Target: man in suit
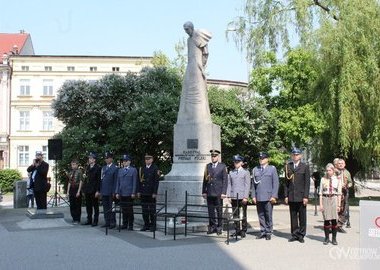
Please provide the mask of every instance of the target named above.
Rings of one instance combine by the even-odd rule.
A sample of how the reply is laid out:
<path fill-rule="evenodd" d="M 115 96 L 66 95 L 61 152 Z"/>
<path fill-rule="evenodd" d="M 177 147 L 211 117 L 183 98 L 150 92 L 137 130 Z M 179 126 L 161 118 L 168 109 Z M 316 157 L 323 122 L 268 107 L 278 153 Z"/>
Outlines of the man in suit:
<path fill-rule="evenodd" d="M 243 239 L 246 235 L 247 227 L 247 205 L 248 201 L 251 182 L 250 175 L 249 171 L 243 168 L 243 164 L 244 158 L 239 155 L 233 156 L 234 170 L 230 171 L 228 178 L 227 196 L 231 198 L 232 210 L 234 214 L 234 218 L 238 218 L 241 210 L 243 215 L 242 226 L 240 230 L 240 222 L 235 222 L 235 228 L 236 232 L 232 236 L 240 235 Z"/>
<path fill-rule="evenodd" d="M 34 159 L 32 164 L 27 168 L 27 172 L 31 172 L 31 184 L 30 184 L 33 189 L 37 207 L 37 210 L 42 209 L 47 209 L 47 189 L 48 185 L 47 176 L 49 168 L 49 164 L 43 160 L 43 154 L 41 151 L 37 151 Z"/>
<path fill-rule="evenodd" d="M 256 166 L 252 171 L 253 184 L 252 189 L 252 193 L 253 201 L 256 205 L 260 226 L 260 235 L 257 236 L 256 239 L 262 239 L 271 240 L 271 236 L 273 231 L 273 204 L 275 204 L 278 197 L 279 181 L 277 171 L 275 167 L 269 164 L 269 154 L 265 152 L 259 152 L 259 166 Z"/>
<path fill-rule="evenodd" d="M 118 169 L 114 163 L 113 165 L 113 154 L 110 152 L 106 152 L 105 156 L 105 160 L 106 164 L 102 169 L 101 174 L 101 184 L 100 193 L 102 197 L 104 217 L 106 223 L 101 227 L 108 227 L 112 229 L 116 227 L 116 219 L 115 214 L 112 210 L 112 206 L 116 184 L 117 179 Z"/>
<path fill-rule="evenodd" d="M 122 209 L 123 217 L 123 224 L 121 229 L 133 230 L 134 215 L 133 210 L 133 201 L 137 193 L 137 180 L 138 176 L 137 171 L 131 164 L 131 157 L 125 153 L 122 158 L 122 163 L 123 167 L 119 169 L 118 174 L 115 193 L 116 193 L 116 198 L 120 200 L 121 204 L 123 205 Z"/>
<path fill-rule="evenodd" d="M 96 162 L 97 156 L 95 152 L 90 152 L 88 158 L 88 163 L 85 174 L 83 187 L 82 189 L 85 194 L 86 209 L 87 215 L 87 222 L 82 225 L 92 225 L 93 227 L 98 225 L 99 211 L 99 198 L 98 200 L 100 190 L 101 176 L 101 168 Z M 93 215 L 94 212 L 94 217 Z"/>
<path fill-rule="evenodd" d="M 310 185 L 310 175 L 309 166 L 302 162 L 301 161 L 302 155 L 302 151 L 297 148 L 293 148 L 291 157 L 292 161 L 285 165 L 285 185 L 284 189 L 285 197 L 285 203 L 289 204 L 291 224 L 291 237 L 288 242 L 293 242 L 298 240 L 300 243 L 304 243 L 304 237 L 306 233 L 306 208 L 308 201 Z"/>
<path fill-rule="evenodd" d="M 158 189 L 160 172 L 158 168 L 153 162 L 153 156 L 149 154 L 145 154 L 145 166 L 139 168 L 139 190 L 138 195 L 141 199 L 142 210 L 142 214 L 144 222 L 144 225 L 141 229 L 141 231 L 148 231 L 146 230 L 155 231 L 155 223 L 156 201 L 157 191 Z"/>
<path fill-rule="evenodd" d="M 226 197 L 227 191 L 227 187 L 228 175 L 226 165 L 223 163 L 219 162 L 219 157 L 220 151 L 214 149 L 210 150 L 211 156 L 211 163 L 207 164 L 205 170 L 203 185 L 202 190 L 202 195 L 207 201 L 209 220 L 209 225 L 208 229 L 207 234 L 217 233 L 218 235 L 222 233 L 222 200 Z M 215 213 L 216 211 L 217 219 Z"/>

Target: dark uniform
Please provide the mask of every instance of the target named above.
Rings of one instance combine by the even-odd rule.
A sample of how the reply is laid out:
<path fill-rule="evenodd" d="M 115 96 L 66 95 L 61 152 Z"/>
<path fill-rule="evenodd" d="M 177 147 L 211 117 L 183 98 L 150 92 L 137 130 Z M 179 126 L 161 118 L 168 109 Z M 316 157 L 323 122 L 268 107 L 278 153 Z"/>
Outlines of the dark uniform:
<path fill-rule="evenodd" d="M 300 161 L 296 167 L 293 161 L 288 163 L 285 167 L 286 179 L 284 190 L 285 195 L 288 199 L 290 212 L 291 224 L 291 230 L 292 238 L 288 241 L 293 241 L 297 240 L 303 243 L 306 232 L 306 206 L 303 202 L 303 199 L 308 199 L 309 195 L 310 185 L 310 173 L 308 165 Z M 291 150 L 293 155 L 299 155 L 302 153 L 300 149 L 295 149 Z"/>
<path fill-rule="evenodd" d="M 34 196 L 36 201 L 37 209 L 47 209 L 47 187 L 48 185 L 47 176 L 49 168 L 49 164 L 45 162 L 42 158 L 42 152 L 38 151 L 36 153 L 36 159 L 34 163 L 27 168 L 27 172 L 31 172 L 31 187 L 33 188 Z"/>
<path fill-rule="evenodd" d="M 142 212 L 142 216 L 144 221 L 144 225 L 142 231 L 150 230 L 154 230 L 155 223 L 156 201 L 156 197 L 159 184 L 159 175 L 160 173 L 158 167 L 154 164 L 149 165 L 151 166 L 146 165 L 139 168 L 139 193 L 141 200 Z M 153 159 L 152 155 L 146 155 L 144 159 Z"/>
<path fill-rule="evenodd" d="M 222 205 L 223 205 L 221 196 L 227 194 L 228 175 L 226 165 L 217 161 L 216 162 L 212 162 L 206 165 L 203 184 L 202 190 L 202 194 L 207 197 L 207 202 L 209 219 L 209 223 L 208 234 L 215 233 L 221 234 L 222 230 Z M 217 156 L 221 153 L 217 150 L 210 150 L 212 157 Z M 217 215 L 217 220 L 215 215 L 215 211 Z"/>
<path fill-rule="evenodd" d="M 102 196 L 103 209 L 104 215 L 105 223 L 102 227 L 109 227 L 110 229 L 115 228 L 116 224 L 116 219 L 115 214 L 112 210 L 113 198 L 116 186 L 117 177 L 118 169 L 116 165 L 112 163 L 103 166 L 101 174 L 101 185 L 100 192 Z M 106 152 L 106 159 L 112 159 L 113 157 L 112 153 Z"/>
<path fill-rule="evenodd" d="M 101 167 L 96 163 L 92 166 L 87 164 L 86 171 L 86 176 L 84 180 L 82 191 L 84 192 L 85 196 L 86 207 L 87 217 L 87 221 L 85 225 L 97 226 L 98 222 L 99 214 L 99 200 L 96 196 L 96 192 L 100 192 L 101 172 Z M 89 157 L 96 159 L 95 153 L 90 153 Z M 93 212 L 94 215 L 92 219 Z"/>

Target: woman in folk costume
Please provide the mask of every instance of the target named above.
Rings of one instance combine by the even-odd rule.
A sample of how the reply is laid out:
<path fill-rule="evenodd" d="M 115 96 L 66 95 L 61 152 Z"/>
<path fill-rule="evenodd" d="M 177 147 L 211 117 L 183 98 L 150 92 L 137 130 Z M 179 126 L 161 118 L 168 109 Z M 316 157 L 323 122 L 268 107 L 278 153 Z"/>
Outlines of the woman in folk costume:
<path fill-rule="evenodd" d="M 322 212 L 324 220 L 324 226 L 325 238 L 323 244 L 326 245 L 330 242 L 329 238 L 330 228 L 332 232 L 332 239 L 331 243 L 334 245 L 337 245 L 336 234 L 337 236 L 337 227 L 338 213 L 341 206 L 340 204 L 341 202 L 342 186 L 341 181 L 337 178 L 334 172 L 334 165 L 330 163 L 326 165 L 326 171 L 325 175 L 321 180 L 319 192 L 319 199 L 320 209 Z"/>

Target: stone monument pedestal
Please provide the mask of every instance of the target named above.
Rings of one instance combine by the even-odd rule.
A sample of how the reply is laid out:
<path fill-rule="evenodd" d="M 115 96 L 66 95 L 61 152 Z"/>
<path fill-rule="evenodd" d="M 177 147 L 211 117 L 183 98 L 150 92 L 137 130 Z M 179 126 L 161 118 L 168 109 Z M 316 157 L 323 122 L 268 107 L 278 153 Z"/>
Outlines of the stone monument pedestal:
<path fill-rule="evenodd" d="M 205 204 L 205 200 L 202 196 L 202 189 L 205 167 L 210 161 L 210 149 L 221 149 L 220 134 L 220 126 L 211 123 L 176 124 L 174 128 L 174 161 L 170 173 L 165 176 L 165 180 L 160 182 L 158 194 L 163 194 L 167 191 L 168 210 L 171 212 L 177 212 L 185 203 L 185 194 L 187 190 L 189 195 L 199 195 L 197 196 L 188 196 L 188 203 L 201 205 Z M 165 199 L 161 196 L 157 200 L 161 202 Z"/>

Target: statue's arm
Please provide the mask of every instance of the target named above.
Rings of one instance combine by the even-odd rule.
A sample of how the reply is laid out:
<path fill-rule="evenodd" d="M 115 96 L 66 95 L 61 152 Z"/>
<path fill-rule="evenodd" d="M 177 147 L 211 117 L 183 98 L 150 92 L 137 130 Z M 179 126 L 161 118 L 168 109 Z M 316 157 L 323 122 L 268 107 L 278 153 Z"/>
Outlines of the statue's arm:
<path fill-rule="evenodd" d="M 207 63 L 209 53 L 208 51 L 208 47 L 207 45 L 205 46 L 202 48 L 201 47 L 202 51 L 202 63 L 203 67 L 205 67 Z"/>

